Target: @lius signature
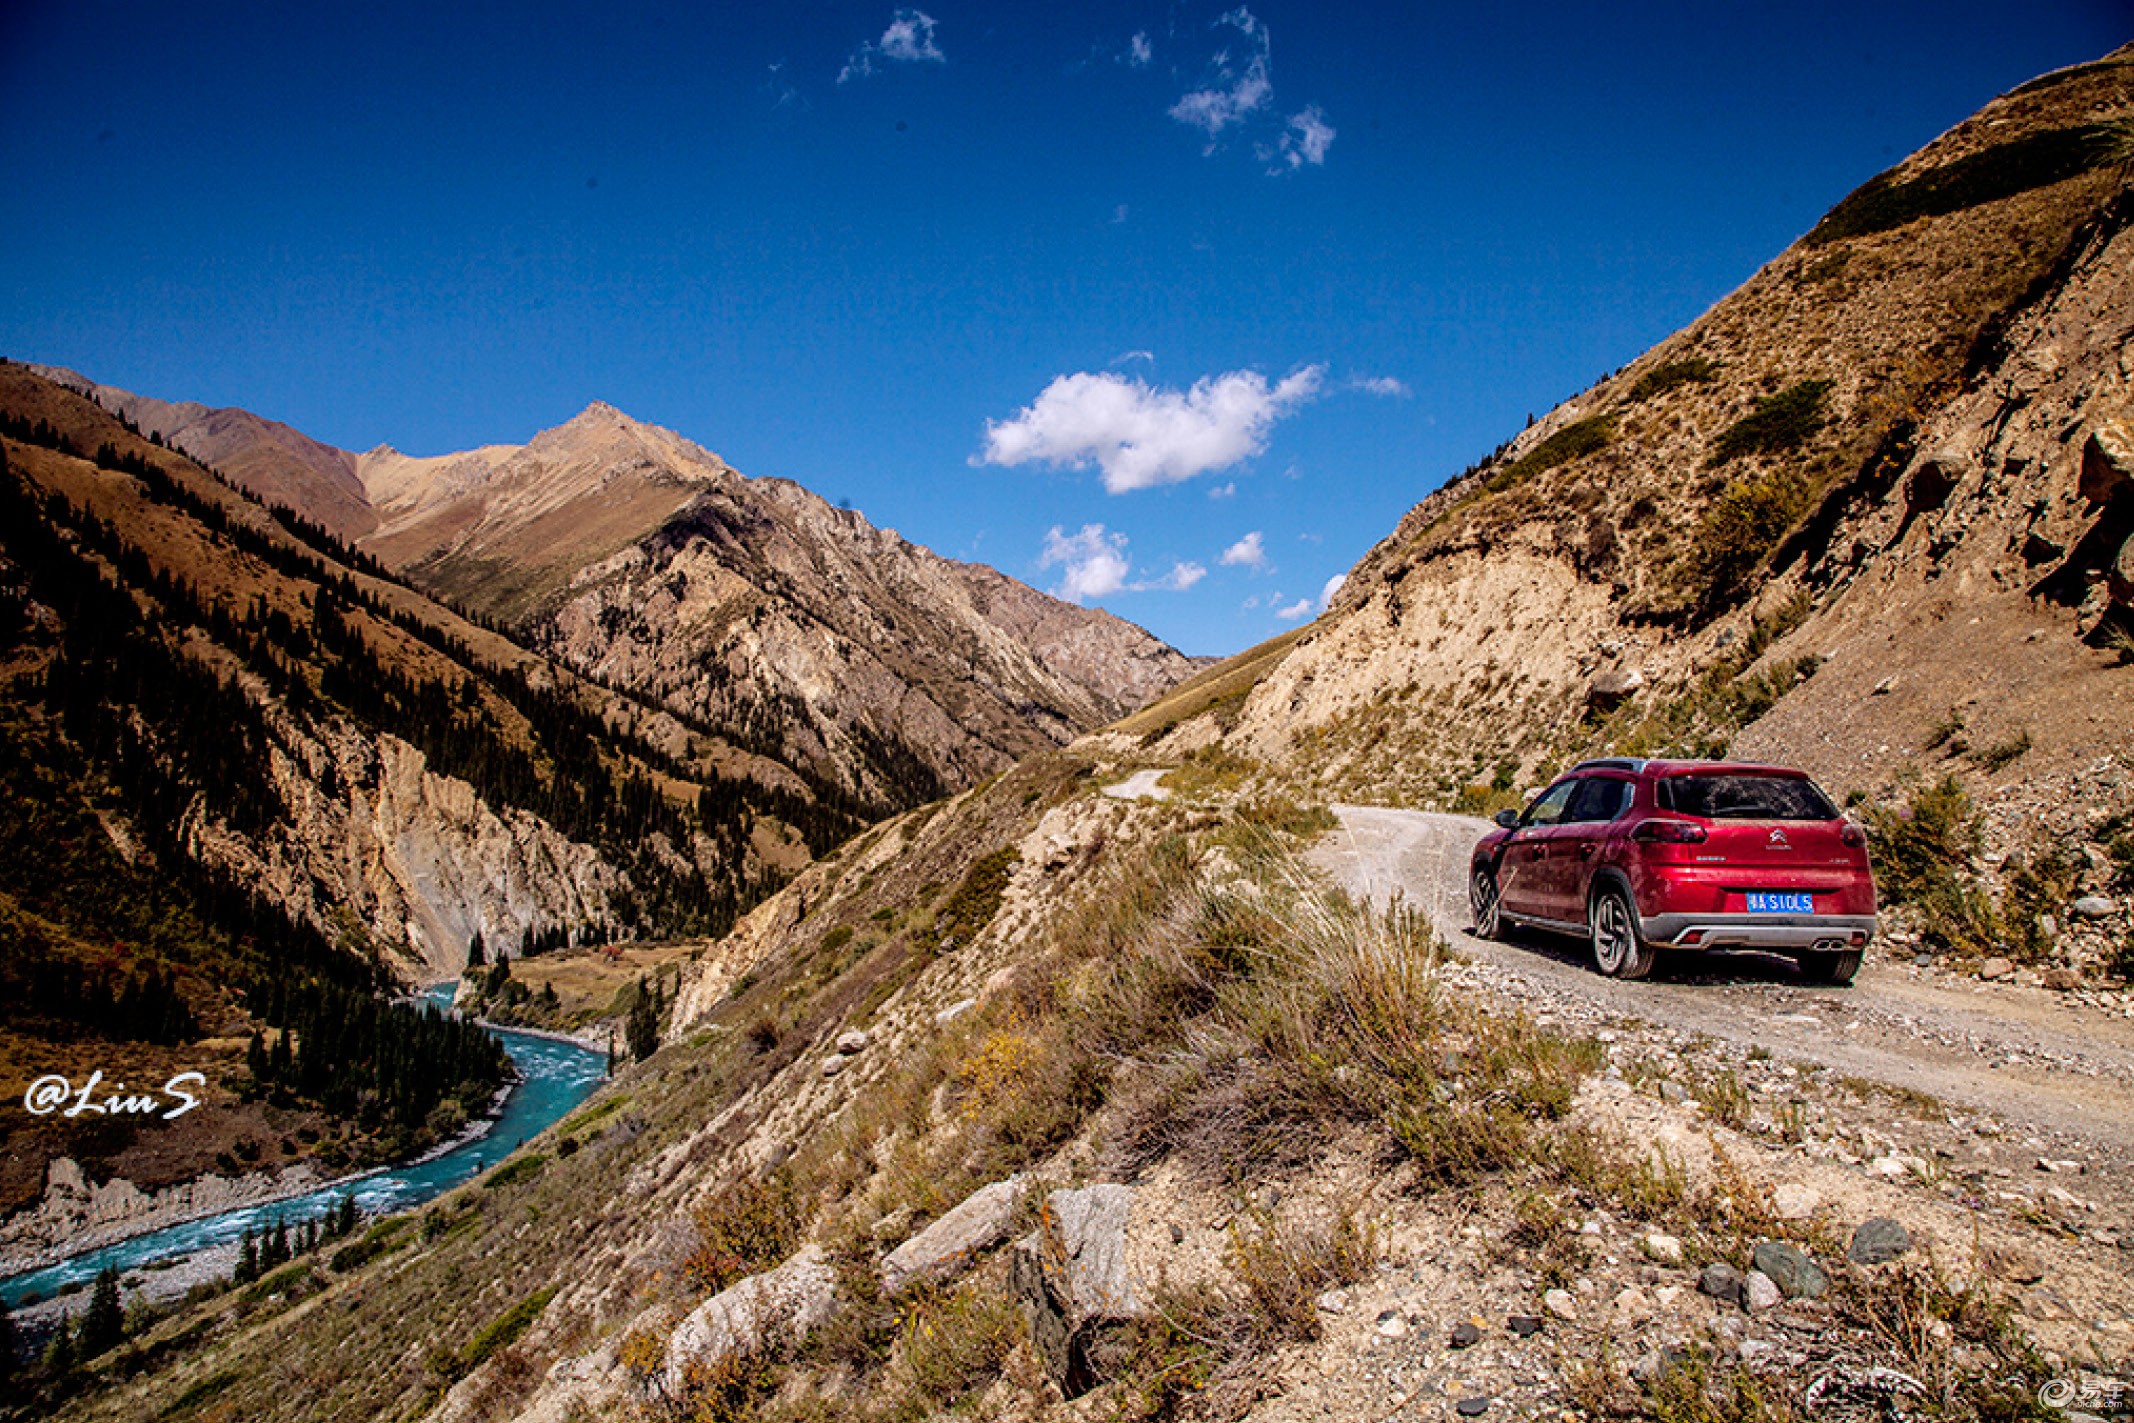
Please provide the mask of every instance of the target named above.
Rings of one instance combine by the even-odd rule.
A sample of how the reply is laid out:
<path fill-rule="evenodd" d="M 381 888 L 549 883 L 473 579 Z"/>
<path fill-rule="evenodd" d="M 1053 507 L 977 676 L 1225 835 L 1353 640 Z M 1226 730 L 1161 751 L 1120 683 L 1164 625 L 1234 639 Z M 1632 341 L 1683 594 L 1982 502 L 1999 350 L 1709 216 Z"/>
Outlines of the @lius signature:
<path fill-rule="evenodd" d="M 160 1115 L 163 1120 L 173 1120 L 200 1105 L 200 1099 L 185 1086 L 205 1087 L 206 1077 L 199 1071 L 184 1071 L 170 1077 L 156 1095 L 127 1094 L 125 1082 L 118 1082 L 99 1099 L 96 1095 L 105 1075 L 98 1068 L 77 1089 L 65 1075 L 49 1074 L 34 1080 L 24 1094 L 23 1105 L 32 1114 L 42 1116 L 56 1113 L 70 1118 L 85 1115 Z M 166 1109 L 165 1098 L 175 1102 Z"/>

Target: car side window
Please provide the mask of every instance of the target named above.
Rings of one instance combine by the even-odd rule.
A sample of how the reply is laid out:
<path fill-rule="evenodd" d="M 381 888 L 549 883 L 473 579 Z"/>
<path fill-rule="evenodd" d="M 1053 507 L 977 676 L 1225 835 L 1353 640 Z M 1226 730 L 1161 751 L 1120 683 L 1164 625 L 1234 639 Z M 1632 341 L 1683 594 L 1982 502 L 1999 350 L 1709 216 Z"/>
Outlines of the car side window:
<path fill-rule="evenodd" d="M 1562 782 L 1550 788 L 1528 808 L 1521 822 L 1523 827 L 1538 827 L 1553 826 L 1563 821 L 1567 806 L 1573 794 L 1584 782 L 1582 778 Z"/>
<path fill-rule="evenodd" d="M 1628 783 L 1605 776 L 1596 776 L 1582 780 L 1563 817 L 1563 823 L 1591 823 L 1611 821 L 1620 813 L 1627 799 Z"/>

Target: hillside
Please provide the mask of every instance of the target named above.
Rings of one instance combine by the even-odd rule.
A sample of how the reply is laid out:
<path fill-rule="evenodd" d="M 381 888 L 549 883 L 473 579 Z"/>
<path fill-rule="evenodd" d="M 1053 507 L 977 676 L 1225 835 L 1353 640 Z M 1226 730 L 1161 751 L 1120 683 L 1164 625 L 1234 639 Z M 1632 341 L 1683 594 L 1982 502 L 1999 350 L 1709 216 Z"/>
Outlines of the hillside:
<path fill-rule="evenodd" d="M 829 781 L 871 807 L 902 808 L 992 774 L 1022 755 L 1059 744 L 1127 712 L 1190 674 L 1190 662 L 1128 622 L 1043 595 L 986 567 L 946 560 L 785 480 L 745 477 L 695 443 L 599 403 L 526 443 L 417 459 L 383 446 L 359 456 L 329 449 L 248 412 L 165 405 L 55 370 L 53 376 L 139 418 L 184 449 L 212 439 L 215 465 L 234 482 L 339 534 L 416 585 L 586 674 Z"/>
<path fill-rule="evenodd" d="M 852 837 L 762 902 L 689 966 L 657 1050 L 494 1173 L 377 1232 L 369 1258 L 293 1270 L 272 1298 L 209 1291 L 149 1322 L 60 1412 L 65 1418 L 560 1420 L 1222 1420 L 2026 1418 L 2134 1373 L 2134 999 L 2127 908 L 2134 821 L 2125 631 L 2134 242 L 2117 133 L 2134 49 L 2023 86 L 1865 187 L 1714 310 L 1415 506 L 1313 625 L 1206 669 L 1121 721 Z M 1808 765 L 1866 818 L 1894 912 L 1855 988 L 1817 986 L 1762 956 L 1719 956 L 1631 985 L 1585 972 L 1575 944 L 1465 936 L 1464 855 L 1482 822 L 1392 807 L 1492 809 L 1588 751 L 1765 755 Z M 1984 951 L 2023 960 L 2027 981 L 1985 971 Z"/>

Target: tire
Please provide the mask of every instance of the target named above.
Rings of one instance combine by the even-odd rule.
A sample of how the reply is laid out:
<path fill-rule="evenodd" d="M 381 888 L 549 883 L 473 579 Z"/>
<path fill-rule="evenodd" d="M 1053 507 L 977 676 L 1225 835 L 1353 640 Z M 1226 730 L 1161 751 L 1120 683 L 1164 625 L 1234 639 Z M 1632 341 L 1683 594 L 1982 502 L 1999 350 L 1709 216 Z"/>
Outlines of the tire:
<path fill-rule="evenodd" d="M 1855 949 L 1835 952 L 1804 952 L 1799 957 L 1799 965 L 1803 978 L 1810 983 L 1834 986 L 1847 986 L 1852 983 L 1863 961 L 1863 951 Z"/>
<path fill-rule="evenodd" d="M 1484 940 L 1499 940 L 1503 935 L 1501 896 L 1493 875 L 1487 868 L 1476 868 L 1470 880 L 1470 898 L 1475 937 Z"/>
<path fill-rule="evenodd" d="M 1594 960 L 1599 971 L 1606 976 L 1628 980 L 1643 979 L 1651 973 L 1658 953 L 1642 936 L 1635 907 L 1628 893 L 1618 885 L 1605 884 L 1595 890 L 1589 903 L 1589 932 Z"/>

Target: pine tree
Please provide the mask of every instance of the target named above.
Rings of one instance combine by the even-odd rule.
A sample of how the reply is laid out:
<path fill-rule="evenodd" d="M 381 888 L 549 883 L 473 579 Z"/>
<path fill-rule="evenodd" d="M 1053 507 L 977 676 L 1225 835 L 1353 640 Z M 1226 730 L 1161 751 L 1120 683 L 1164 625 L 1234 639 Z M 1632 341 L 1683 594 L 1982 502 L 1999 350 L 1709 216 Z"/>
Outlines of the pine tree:
<path fill-rule="evenodd" d="M 478 929 L 471 938 L 468 949 L 467 967 L 471 969 L 483 966 L 486 962 L 485 947 L 482 935 Z"/>
<path fill-rule="evenodd" d="M 96 1276 L 91 1300 L 80 1329 L 79 1350 L 84 1359 L 97 1357 L 117 1345 L 124 1335 L 124 1317 L 120 1295 L 120 1277 L 116 1267 L 107 1267 Z"/>
<path fill-rule="evenodd" d="M 345 1237 L 353 1234 L 357 1224 L 357 1212 L 356 1203 L 352 1194 L 345 1194 L 341 1199 L 336 1227 L 337 1236 Z"/>
<path fill-rule="evenodd" d="M 19 1373 L 18 1360 L 19 1338 L 12 1316 L 4 1300 L 0 1300 L 0 1405 L 14 1402 L 16 1381 Z"/>
<path fill-rule="evenodd" d="M 626 1022 L 626 1041 L 633 1060 L 642 1061 L 650 1057 L 658 1047 L 658 1016 L 653 995 L 640 977 L 638 989 Z"/>
<path fill-rule="evenodd" d="M 240 1258 L 234 1273 L 234 1282 L 240 1284 L 250 1283 L 258 1278 L 260 1273 L 260 1258 L 259 1243 L 249 1225 L 243 1234 Z"/>

